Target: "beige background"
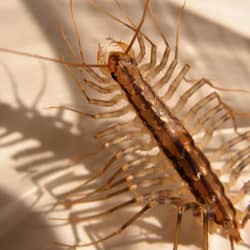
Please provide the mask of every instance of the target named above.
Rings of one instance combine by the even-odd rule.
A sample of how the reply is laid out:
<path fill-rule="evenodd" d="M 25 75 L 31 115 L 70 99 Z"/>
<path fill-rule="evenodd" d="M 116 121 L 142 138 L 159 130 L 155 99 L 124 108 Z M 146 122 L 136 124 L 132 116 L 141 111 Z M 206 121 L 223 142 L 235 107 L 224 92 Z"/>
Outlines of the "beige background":
<path fill-rule="evenodd" d="M 6 250 L 42 250 L 51 248 L 51 241 L 73 242 L 70 228 L 63 227 L 51 228 L 44 215 L 40 213 L 31 213 L 32 204 L 41 192 L 42 198 L 33 210 L 37 211 L 41 210 L 41 205 L 49 199 L 38 187 L 42 189 L 50 184 L 51 173 L 46 170 L 66 167 L 68 156 L 83 151 L 89 142 L 89 130 L 93 125 L 91 121 L 81 121 L 75 115 L 42 109 L 51 105 L 67 105 L 84 106 L 79 92 L 62 67 L 52 63 L 41 63 L 36 60 L 0 53 L 0 169 L 1 173 L 0 190 L 0 248 Z M 192 76 L 204 76 L 215 81 L 220 86 L 250 89 L 250 38 L 249 1 L 208 1 L 189 0 L 184 14 L 181 37 L 180 54 L 181 60 L 192 65 Z M 50 1 L 18 0 L 0 1 L 0 47 L 40 54 L 56 58 L 65 48 L 57 30 L 57 24 L 60 23 L 66 33 L 73 39 L 72 27 L 67 0 Z M 164 207 L 149 213 L 145 220 L 139 222 L 124 232 L 122 236 L 110 241 L 99 247 L 89 247 L 85 249 L 167 249 L 166 244 L 171 245 L 175 221 L 175 211 Z M 85 1 L 76 0 L 74 4 L 86 55 L 88 61 L 94 63 L 98 43 L 106 44 L 105 38 L 110 35 L 127 42 L 131 37 L 131 32 L 96 10 Z M 183 2 L 155 0 L 153 5 L 170 43 L 174 47 L 175 26 L 178 7 Z M 200 249 L 202 242 L 198 226 L 192 222 L 190 213 L 185 218 L 180 249 Z M 223 94 L 226 100 L 239 111 L 249 111 L 249 95 L 239 93 L 231 94 Z M 112 230 L 111 224 L 120 225 L 120 218 L 114 216 L 107 220 L 109 225 L 102 223 L 97 227 L 90 225 L 86 227 L 87 233 L 97 235 L 105 235 L 107 230 Z M 142 10 L 142 1 L 123 1 L 131 17 L 138 23 Z M 162 43 L 148 21 L 144 27 L 144 32 L 149 33 L 162 51 Z M 107 10 L 115 10 L 112 1 L 105 1 Z M 44 173 L 35 178 L 29 179 L 30 173 Z M 241 126 L 249 126 L 249 120 L 240 121 Z M 83 232 L 82 239 L 88 241 L 87 235 Z M 78 127 L 84 128 L 80 134 Z M 125 219 L 127 214 L 120 213 Z"/>

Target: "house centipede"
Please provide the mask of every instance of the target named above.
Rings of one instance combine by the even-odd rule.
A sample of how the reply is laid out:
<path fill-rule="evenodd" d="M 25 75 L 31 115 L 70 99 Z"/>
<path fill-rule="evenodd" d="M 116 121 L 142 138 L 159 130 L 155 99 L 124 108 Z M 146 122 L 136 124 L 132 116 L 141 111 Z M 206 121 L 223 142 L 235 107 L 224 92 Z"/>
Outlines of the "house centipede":
<path fill-rule="evenodd" d="M 111 136 L 123 129 L 125 133 L 115 136 L 104 144 L 104 149 L 119 143 L 127 143 L 126 146 L 115 152 L 103 169 L 87 181 L 65 195 L 63 199 L 59 201 L 69 208 L 79 203 L 88 202 L 109 198 L 128 192 L 134 196 L 132 199 L 113 208 L 114 211 L 137 202 L 144 204 L 143 208 L 132 217 L 115 232 L 105 237 L 90 243 L 73 245 L 64 245 L 70 247 L 81 247 L 99 243 L 118 234 L 147 211 L 156 206 L 170 203 L 178 209 L 173 249 L 177 249 L 181 227 L 182 216 L 185 211 L 190 209 L 203 219 L 204 241 L 204 249 L 208 250 L 208 233 L 218 232 L 228 238 L 232 249 L 234 249 L 234 244 L 242 240 L 238 229 L 245 226 L 249 217 L 249 206 L 242 212 L 236 209 L 232 201 L 235 197 L 229 197 L 226 191 L 236 183 L 249 164 L 249 147 L 243 148 L 226 161 L 222 169 L 231 169 L 229 182 L 222 184 L 212 167 L 212 163 L 243 141 L 249 142 L 249 131 L 239 133 L 235 119 L 237 115 L 248 115 L 235 111 L 222 100 L 216 91 L 217 87 L 205 78 L 195 81 L 181 96 L 175 105 L 170 109 L 167 105 L 179 86 L 183 81 L 192 82 L 185 78 L 191 66 L 185 64 L 173 78 L 178 63 L 178 40 L 180 21 L 184 6 L 180 9 L 177 25 L 176 48 L 173 59 L 167 67 L 170 52 L 170 48 L 167 41 L 160 28 L 151 6 L 150 0 L 146 0 L 142 17 L 138 26 L 129 21 L 125 22 L 117 20 L 135 32 L 129 44 L 115 40 L 111 41 L 121 50 L 110 52 L 107 60 L 101 46 L 98 51 L 98 64 L 89 64 L 85 62 L 76 23 L 73 12 L 72 0 L 70 6 L 76 37 L 79 42 L 80 60 L 76 58 L 73 50 L 72 55 L 77 63 L 68 62 L 61 59 L 55 59 L 14 51 L 12 53 L 27 55 L 64 64 L 67 70 L 71 74 L 90 104 L 102 106 L 113 106 L 126 96 L 129 105 L 115 111 L 95 114 L 84 112 L 66 106 L 50 107 L 69 110 L 94 119 L 107 119 L 122 116 L 131 110 L 136 114 L 135 118 L 127 122 L 117 123 L 96 133 L 97 138 Z M 84 83 L 98 92 L 109 93 L 118 89 L 114 87 L 100 87 L 96 82 L 118 82 L 122 90 L 122 94 L 109 100 L 94 99 L 89 97 L 84 88 L 74 76 L 72 68 L 79 67 L 80 75 L 84 71 L 94 80 L 83 79 Z M 165 42 L 166 49 L 159 64 L 156 63 L 155 48 L 153 42 L 141 31 L 147 12 L 150 17 L 155 28 Z M 203 152 L 209 144 L 214 134 L 222 125 L 229 121 L 235 129 L 235 136 L 218 146 L 216 151 L 208 158 Z M 117 160 L 124 158 L 134 151 L 140 151 L 145 153 L 129 160 L 125 164 L 121 164 L 105 183 L 88 193 L 84 193 L 86 186 L 95 180 L 105 176 Z M 205 85 L 210 86 L 213 91 L 201 99 L 190 108 L 183 119 L 178 115 L 194 94 Z M 151 58 L 149 63 L 143 64 L 145 40 L 151 44 Z M 241 186 L 239 200 L 249 193 L 249 180 Z M 136 55 L 132 48 L 136 39 L 141 51 Z M 199 140 L 193 140 L 192 136 L 203 130 L 204 136 Z M 158 94 L 167 83 L 169 87 L 160 99 Z M 61 31 L 62 36 L 67 46 L 71 50 L 71 46 L 65 34 Z M 126 131 L 132 121 L 137 130 L 129 132 Z M 115 188 L 124 185 L 119 191 L 112 192 Z M 142 131 L 147 137 L 147 144 L 142 136 Z M 149 153 L 154 148 L 158 148 L 157 153 Z M 158 79 L 150 86 L 148 82 Z M 195 116 L 197 123 L 191 124 Z M 92 68 L 99 68 L 99 74 Z M 217 102 L 215 106 L 211 106 L 211 102 Z M 123 8 L 117 2 L 118 8 Z M 153 163 L 148 167 L 147 162 Z M 11 52 L 5 49 L 0 51 Z"/>

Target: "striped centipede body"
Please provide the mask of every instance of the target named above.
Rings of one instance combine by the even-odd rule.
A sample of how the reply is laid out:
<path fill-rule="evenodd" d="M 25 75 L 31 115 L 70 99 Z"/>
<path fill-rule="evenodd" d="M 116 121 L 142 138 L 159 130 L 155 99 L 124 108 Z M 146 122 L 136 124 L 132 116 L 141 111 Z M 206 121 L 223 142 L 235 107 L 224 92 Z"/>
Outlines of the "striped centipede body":
<path fill-rule="evenodd" d="M 194 217 L 198 218 L 203 227 L 203 250 L 209 250 L 208 234 L 218 233 L 228 239 L 229 244 L 228 249 L 235 249 L 235 245 L 240 244 L 249 247 L 242 237 L 241 232 L 248 222 L 250 216 L 249 205 L 237 206 L 250 194 L 249 180 L 245 177 L 249 166 L 249 131 L 239 131 L 236 120 L 236 116 L 249 117 L 249 113 L 237 112 L 224 102 L 216 90 L 242 92 L 249 93 L 245 90 L 220 88 L 207 79 L 191 80 L 187 77 L 191 65 L 185 64 L 179 68 L 178 54 L 179 30 L 184 7 L 180 8 L 177 19 L 176 48 L 171 59 L 171 49 L 162 31 L 152 8 L 150 0 L 145 0 L 144 9 L 138 26 L 127 17 L 127 21 L 122 21 L 111 14 L 94 1 L 90 0 L 91 4 L 132 31 L 133 35 L 132 39 L 127 43 L 110 38 L 118 50 L 109 52 L 108 59 L 103 48 L 99 47 L 97 58 L 98 64 L 89 64 L 85 61 L 81 41 L 73 11 L 73 4 L 71 0 L 70 7 L 79 53 L 79 57 L 65 33 L 61 30 L 61 35 L 74 59 L 74 63 L 61 59 L 53 59 L 42 56 L 4 49 L 0 51 L 30 56 L 63 64 L 79 87 L 83 95 L 91 105 L 115 108 L 111 111 L 92 113 L 65 106 L 50 107 L 75 112 L 85 117 L 96 120 L 102 120 L 117 119 L 114 123 L 102 129 L 95 134 L 96 138 L 104 141 L 99 151 L 108 150 L 114 146 L 118 145 L 103 168 L 88 179 L 64 194 L 58 201 L 56 205 L 63 205 L 69 208 L 85 203 L 113 199 L 122 196 L 131 198 L 105 211 L 88 217 L 89 219 L 101 217 L 133 205 L 139 205 L 143 207 L 111 234 L 89 243 L 78 243 L 71 245 L 59 243 L 60 246 L 72 248 L 84 247 L 100 243 L 119 234 L 135 221 L 142 217 L 146 212 L 158 206 L 171 205 L 177 209 L 175 235 L 173 241 L 173 250 L 178 249 L 183 213 L 192 209 Z M 161 59 L 157 64 L 156 46 L 142 30 L 147 14 L 152 21 L 152 24 L 164 42 L 165 49 Z M 208 151 L 219 130 L 229 123 L 233 128 L 232 135 L 215 146 L 212 152 Z M 92 98 L 86 90 L 85 85 L 98 94 L 109 94 L 111 99 Z M 145 41 L 151 45 L 151 53 L 149 62 L 145 63 Z M 202 88 L 210 91 L 193 102 L 192 97 L 197 95 Z M 189 86 L 184 89 L 175 102 L 171 103 L 180 87 L 185 84 Z M 73 217 L 68 220 L 72 223 L 83 221 L 87 218 Z M 216 161 L 224 161 L 219 169 L 214 167 Z M 118 1 L 114 1 L 120 11 L 125 12 Z M 139 53 L 134 52 L 135 41 L 139 46 Z M 220 177 L 227 173 L 227 179 L 222 181 Z M 96 187 L 91 191 L 93 181 L 97 181 Z M 130 116 L 123 118 L 128 112 Z M 74 74 L 78 71 L 79 78 Z M 120 107 L 119 102 L 124 102 Z"/>

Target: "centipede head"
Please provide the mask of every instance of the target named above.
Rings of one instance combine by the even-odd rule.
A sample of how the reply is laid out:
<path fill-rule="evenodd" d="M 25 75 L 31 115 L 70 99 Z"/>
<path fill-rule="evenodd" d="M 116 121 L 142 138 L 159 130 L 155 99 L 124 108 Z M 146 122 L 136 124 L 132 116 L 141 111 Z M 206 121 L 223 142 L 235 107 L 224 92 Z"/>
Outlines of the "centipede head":
<path fill-rule="evenodd" d="M 113 79 L 116 81 L 120 82 L 122 82 L 118 80 L 122 80 L 119 78 L 124 78 L 124 74 L 121 73 L 125 72 L 130 66 L 130 68 L 136 66 L 137 64 L 136 60 L 134 58 L 127 54 L 125 54 L 121 52 L 110 52 L 108 60 L 109 70 Z M 136 68 L 135 69 L 136 71 Z"/>

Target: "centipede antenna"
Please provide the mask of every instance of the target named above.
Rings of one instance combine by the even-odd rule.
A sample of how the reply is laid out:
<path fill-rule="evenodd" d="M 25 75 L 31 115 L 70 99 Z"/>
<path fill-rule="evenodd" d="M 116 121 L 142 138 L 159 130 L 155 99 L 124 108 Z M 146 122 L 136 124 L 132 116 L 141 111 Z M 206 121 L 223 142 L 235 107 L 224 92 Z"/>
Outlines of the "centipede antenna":
<path fill-rule="evenodd" d="M 155 26 L 164 42 L 167 48 L 169 48 L 170 47 L 166 37 L 164 33 L 163 33 L 161 29 L 158 21 L 153 11 L 151 2 L 150 1 L 149 7 L 149 11 L 151 18 L 152 19 Z"/>
<path fill-rule="evenodd" d="M 95 2 L 96 1 L 90 0 L 86 0 L 91 4 L 97 9 L 104 13 L 111 18 L 117 22 L 132 30 L 136 32 L 136 28 L 131 25 L 130 25 L 127 23 L 118 18 L 109 12 L 100 5 Z M 147 35 L 140 31 L 139 33 L 141 33 L 146 40 L 151 44 L 152 44 L 152 42 Z"/>
<path fill-rule="evenodd" d="M 118 0 L 114 0 L 115 3 L 117 7 L 124 16 L 124 18 L 125 16 L 127 20 L 135 27 L 135 25 L 131 19 L 124 10 L 121 5 L 119 1 Z"/>
<path fill-rule="evenodd" d="M 76 21 L 73 9 L 73 0 L 70 0 L 70 12 L 73 24 L 75 35 L 77 42 L 80 54 L 81 61 L 84 62 L 84 57 L 83 50 L 80 37 L 79 30 L 78 30 Z"/>
<path fill-rule="evenodd" d="M 60 59 L 52 58 L 44 56 L 37 54 L 36 54 L 25 52 L 14 50 L 12 50 L 4 48 L 0 48 L 0 52 L 8 53 L 13 54 L 14 54 L 31 58 L 31 57 L 34 58 L 40 59 L 45 61 L 49 61 L 57 63 L 64 65 L 68 65 L 74 67 L 81 68 L 90 67 L 97 68 L 104 67 L 108 67 L 108 65 L 91 64 L 81 63 L 75 63 L 67 61 L 62 60 Z"/>
<path fill-rule="evenodd" d="M 145 4 L 145 5 L 142 17 L 140 22 L 132 39 L 125 52 L 124 53 L 124 54 L 128 54 L 128 53 L 132 47 L 134 43 L 134 42 L 138 35 L 144 22 L 146 14 L 150 1 L 151 0 L 147 0 Z"/>

